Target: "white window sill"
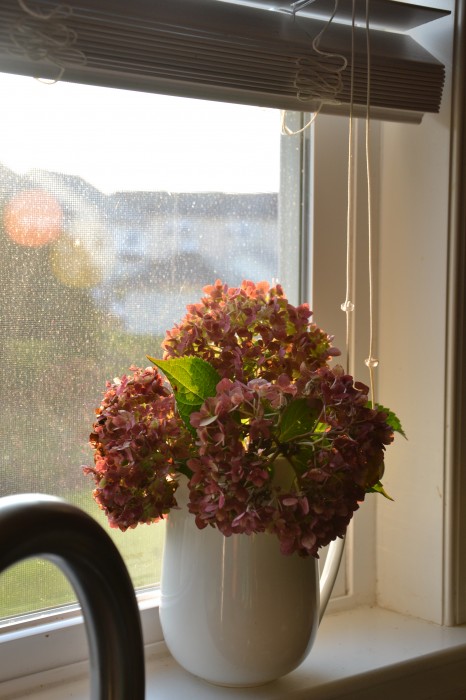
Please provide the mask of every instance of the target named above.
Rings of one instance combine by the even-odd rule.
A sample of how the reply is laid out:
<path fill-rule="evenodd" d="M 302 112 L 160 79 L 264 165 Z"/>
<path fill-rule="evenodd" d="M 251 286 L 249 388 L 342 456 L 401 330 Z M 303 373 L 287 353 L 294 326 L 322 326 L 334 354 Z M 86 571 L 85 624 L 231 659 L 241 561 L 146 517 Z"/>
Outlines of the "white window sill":
<path fill-rule="evenodd" d="M 391 700 L 395 697 L 399 700 L 463 700 L 466 696 L 466 626 L 447 628 L 376 608 L 360 608 L 355 610 L 327 615 L 323 622 L 314 647 L 309 656 L 297 670 L 276 682 L 258 688 L 246 689 L 219 688 L 200 681 L 181 669 L 168 654 L 163 644 L 153 644 L 148 648 L 146 700 L 172 700 L 186 696 L 192 700 L 220 700 L 237 697 L 246 700 L 295 700 L 309 698 L 316 700 Z M 0 684 L 0 697 L 4 700 L 16 698 L 32 698 L 36 700 L 89 700 L 89 688 L 86 663 L 72 666 Z"/>

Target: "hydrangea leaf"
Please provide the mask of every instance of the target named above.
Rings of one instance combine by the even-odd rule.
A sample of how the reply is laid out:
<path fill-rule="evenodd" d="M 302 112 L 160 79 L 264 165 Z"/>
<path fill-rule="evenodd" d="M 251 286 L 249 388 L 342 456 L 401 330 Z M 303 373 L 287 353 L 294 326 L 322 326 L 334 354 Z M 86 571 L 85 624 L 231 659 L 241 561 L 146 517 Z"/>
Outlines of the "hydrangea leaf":
<path fill-rule="evenodd" d="M 397 432 L 407 439 L 407 437 L 402 427 L 399 419 L 395 413 L 388 408 L 383 406 L 379 404 L 375 404 L 378 411 L 381 411 L 387 414 L 387 422 L 390 427 L 396 432 Z"/>
<path fill-rule="evenodd" d="M 217 385 L 221 377 L 212 365 L 199 357 L 189 356 L 174 359 L 162 360 L 147 356 L 154 365 L 163 372 L 170 383 L 174 393 L 178 410 L 181 417 L 190 430 L 195 432 L 190 423 L 190 417 L 193 412 L 199 410 L 206 398 L 215 395 Z"/>
<path fill-rule="evenodd" d="M 314 449 L 309 447 L 301 446 L 301 444 L 297 453 L 290 456 L 290 460 L 292 463 L 295 470 L 299 475 L 307 471 L 312 460 L 314 455 Z"/>
<path fill-rule="evenodd" d="M 304 398 L 299 398 L 290 402 L 282 414 L 280 424 L 280 432 L 278 438 L 279 442 L 284 443 L 294 439 L 301 435 L 305 435 L 313 431 L 318 417 L 319 410 L 310 408 L 308 400 Z"/>
<path fill-rule="evenodd" d="M 389 500 L 394 501 L 392 497 L 388 495 L 383 486 L 381 482 L 380 481 L 373 486 L 367 489 L 366 490 L 367 493 L 379 493 Z"/>

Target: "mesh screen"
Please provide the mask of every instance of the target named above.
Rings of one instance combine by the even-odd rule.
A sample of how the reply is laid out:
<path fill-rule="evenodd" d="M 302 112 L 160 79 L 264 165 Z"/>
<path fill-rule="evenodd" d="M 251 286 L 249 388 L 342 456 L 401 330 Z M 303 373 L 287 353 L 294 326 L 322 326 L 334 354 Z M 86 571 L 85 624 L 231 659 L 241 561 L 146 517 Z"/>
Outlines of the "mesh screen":
<path fill-rule="evenodd" d="M 0 118 L 4 137 L 0 142 L 0 475 L 0 494 L 39 492 L 61 496 L 87 510 L 107 528 L 106 521 L 91 498 L 92 482 L 82 474 L 81 465 L 93 462 L 87 440 L 106 381 L 127 371 L 131 364 L 147 366 L 146 354 L 159 355 L 162 336 L 183 315 L 185 304 L 199 300 L 203 287 L 219 278 L 233 286 L 245 278 L 256 280 L 278 277 L 278 197 L 280 133 L 278 112 L 64 84 L 43 85 L 31 79 L 0 75 L 0 93 L 7 108 Z M 70 602 L 74 594 L 60 573 L 46 562 L 24 562 L 0 578 L 0 615 L 6 617 Z M 110 531 L 123 554 L 136 587 L 152 585 L 158 582 L 164 525 L 141 526 L 125 533 Z"/>

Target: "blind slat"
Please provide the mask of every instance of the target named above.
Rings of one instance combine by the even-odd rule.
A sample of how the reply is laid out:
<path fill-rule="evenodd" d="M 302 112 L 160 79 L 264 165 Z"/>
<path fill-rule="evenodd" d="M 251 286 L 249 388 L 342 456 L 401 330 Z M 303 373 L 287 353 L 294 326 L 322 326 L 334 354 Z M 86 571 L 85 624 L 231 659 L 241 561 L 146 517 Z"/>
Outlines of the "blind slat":
<path fill-rule="evenodd" d="M 71 14 L 46 20 L 33 19 L 21 10 L 16 0 L 2 0 L 0 8 L 0 70 L 53 78 L 64 67 L 63 80 L 157 91 L 183 95 L 308 111 L 316 108 L 322 98 L 318 89 L 306 103 L 300 100 L 296 86 L 305 76 L 319 85 L 342 60 L 334 56 L 320 56 L 312 49 L 312 40 L 325 24 L 321 20 L 233 4 L 217 0 L 136 0 L 70 0 Z M 378 109 L 409 110 L 419 113 L 439 111 L 445 73 L 444 66 L 408 36 L 379 30 L 371 30 L 371 101 Z M 321 39 L 320 50 L 345 57 L 348 62 L 337 99 L 343 112 L 350 98 L 351 46 L 351 27 L 332 24 Z M 367 84 L 365 29 L 357 28 L 355 33 L 354 102 L 364 104 Z M 67 30 L 75 40 L 61 50 L 54 50 L 52 42 L 64 36 Z M 29 49 L 46 48 L 49 42 L 52 47 L 47 58 L 39 60 Z M 36 7 L 46 12 L 58 6 L 50 0 L 40 0 Z"/>

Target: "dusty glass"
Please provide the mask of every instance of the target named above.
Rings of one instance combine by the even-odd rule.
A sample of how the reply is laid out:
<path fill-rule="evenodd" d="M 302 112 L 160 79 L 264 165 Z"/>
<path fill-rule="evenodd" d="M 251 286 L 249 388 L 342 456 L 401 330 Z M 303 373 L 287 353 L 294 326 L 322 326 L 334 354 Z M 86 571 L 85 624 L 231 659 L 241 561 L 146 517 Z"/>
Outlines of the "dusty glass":
<path fill-rule="evenodd" d="M 0 418 L 0 495 L 37 491 L 61 496 L 87 510 L 107 528 L 106 519 L 92 500 L 92 481 L 83 475 L 81 466 L 93 462 L 87 439 L 106 381 L 127 372 L 131 365 L 148 366 L 146 354 L 158 355 L 164 332 L 183 316 L 185 304 L 199 300 L 203 286 L 219 278 L 233 286 L 246 279 L 271 281 L 280 275 L 279 191 L 280 173 L 280 120 L 278 111 L 67 84 L 46 85 L 29 78 L 0 75 L 0 93 L 2 100 L 0 158 Z M 49 564 L 41 560 L 15 566 L 0 579 L 1 617 L 10 617 L 71 602 L 75 596 L 60 572 Z M 163 525 L 157 524 L 122 533 L 111 531 L 124 556 L 136 587 L 152 586 L 158 581 Z"/>

